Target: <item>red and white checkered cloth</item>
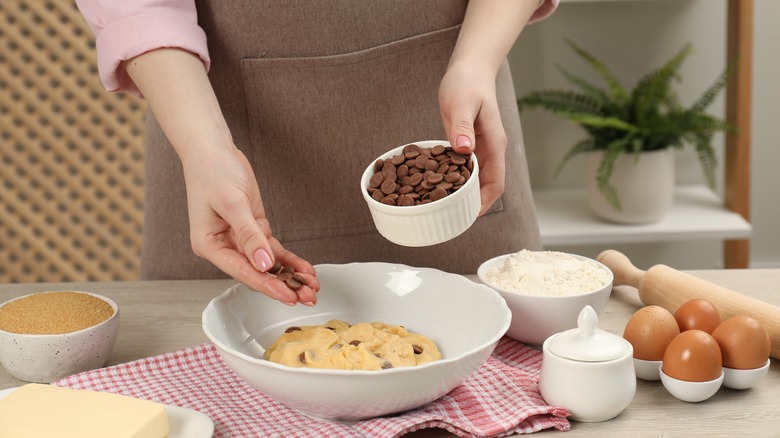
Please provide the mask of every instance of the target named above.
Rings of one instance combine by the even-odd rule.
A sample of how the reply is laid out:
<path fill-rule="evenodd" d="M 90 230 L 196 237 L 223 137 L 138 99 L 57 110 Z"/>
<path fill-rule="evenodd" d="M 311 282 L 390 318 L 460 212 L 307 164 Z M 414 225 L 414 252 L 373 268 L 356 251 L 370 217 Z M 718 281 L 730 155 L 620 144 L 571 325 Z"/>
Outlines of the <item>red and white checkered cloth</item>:
<path fill-rule="evenodd" d="M 116 393 L 196 410 L 209 416 L 215 423 L 214 437 L 264 437 L 268 436 L 305 437 L 337 436 L 342 437 L 394 437 L 425 428 L 442 428 L 460 437 L 496 437 L 519 433 L 529 433 L 545 429 L 570 430 L 567 409 L 548 406 L 539 394 L 538 379 L 542 357 L 540 352 L 508 338 L 503 337 L 486 363 L 462 384 L 441 398 L 422 407 L 393 416 L 376 418 L 349 424 L 314 420 L 282 404 L 252 388 L 229 369 L 221 359 L 214 345 L 210 343 L 132 362 L 77 374 L 57 381 L 53 385 Z"/>

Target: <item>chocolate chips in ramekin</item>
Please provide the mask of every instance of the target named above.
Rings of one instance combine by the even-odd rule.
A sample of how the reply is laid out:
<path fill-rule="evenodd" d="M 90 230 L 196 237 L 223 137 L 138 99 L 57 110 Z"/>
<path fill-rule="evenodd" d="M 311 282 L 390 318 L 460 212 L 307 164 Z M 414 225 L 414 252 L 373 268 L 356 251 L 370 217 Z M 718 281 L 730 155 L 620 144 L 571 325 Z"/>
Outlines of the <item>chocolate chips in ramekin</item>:
<path fill-rule="evenodd" d="M 411 206 L 425 204 L 442 199 L 460 189 L 470 178 L 474 164 L 470 156 L 457 153 L 450 146 L 438 145 L 431 147 L 421 147 L 415 144 L 410 144 L 403 148 L 401 153 L 385 159 L 378 159 L 374 164 L 374 173 L 370 178 L 367 190 L 373 199 L 384 204 L 396 206 Z"/>

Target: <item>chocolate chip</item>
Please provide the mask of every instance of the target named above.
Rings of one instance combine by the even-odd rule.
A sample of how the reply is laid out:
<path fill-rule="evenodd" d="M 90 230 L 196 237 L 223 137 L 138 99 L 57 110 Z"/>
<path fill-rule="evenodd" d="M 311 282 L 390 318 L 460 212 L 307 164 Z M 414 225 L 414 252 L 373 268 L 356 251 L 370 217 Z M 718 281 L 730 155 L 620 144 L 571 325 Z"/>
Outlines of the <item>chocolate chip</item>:
<path fill-rule="evenodd" d="M 437 188 L 441 188 L 447 191 L 451 190 L 454 185 L 453 184 L 453 183 L 448 182 L 444 181 L 446 182 L 442 182 L 436 185 Z"/>
<path fill-rule="evenodd" d="M 396 166 L 399 166 L 404 163 L 405 159 L 406 158 L 402 155 L 404 154 L 398 154 L 394 156 L 391 159 L 392 164 Z"/>
<path fill-rule="evenodd" d="M 284 266 L 279 269 L 275 269 L 277 279 L 283 282 L 292 289 L 297 290 L 307 283 L 306 282 L 304 277 L 296 273 L 294 267 L 290 266 Z M 275 264 L 274 268 L 277 266 Z"/>
<path fill-rule="evenodd" d="M 286 285 L 292 289 L 297 289 L 301 288 L 303 284 L 295 279 L 291 277 L 285 281 Z"/>
<path fill-rule="evenodd" d="M 354 346 L 358 346 L 361 342 L 360 340 L 352 340 L 354 341 L 350 341 L 349 344 Z"/>
<path fill-rule="evenodd" d="M 302 329 L 299 327 L 295 326 L 291 326 L 286 329 L 284 333 L 291 333 L 296 331 L 300 331 Z"/>
<path fill-rule="evenodd" d="M 412 346 L 414 354 L 419 355 L 417 354 L 421 354 L 423 351 L 423 350 L 420 346 L 416 345 L 414 345 Z"/>
<path fill-rule="evenodd" d="M 444 180 L 444 176 L 442 174 L 436 173 L 429 176 L 428 175 L 427 181 L 430 183 L 435 185 L 440 183 Z"/>
<path fill-rule="evenodd" d="M 409 196 L 405 195 L 402 195 L 398 200 L 395 205 L 402 206 L 411 206 L 415 204 L 415 202 L 413 198 Z"/>
<path fill-rule="evenodd" d="M 447 196 L 447 191 L 441 187 L 437 187 L 431 191 L 431 201 L 436 201 L 442 199 Z"/>
<path fill-rule="evenodd" d="M 301 352 L 298 357 L 299 362 L 304 363 L 305 365 L 306 361 L 305 352 Z"/>
<path fill-rule="evenodd" d="M 395 192 L 398 187 L 398 186 L 395 182 L 395 181 L 388 180 L 384 180 L 381 184 L 380 188 L 382 192 L 386 195 L 390 194 Z"/>
<path fill-rule="evenodd" d="M 369 185 L 370 187 L 375 188 L 379 187 L 383 181 L 384 177 L 382 173 L 376 173 L 370 178 Z"/>
<path fill-rule="evenodd" d="M 381 369 L 389 369 L 393 368 L 393 365 L 388 361 L 383 362 Z"/>
<path fill-rule="evenodd" d="M 455 165 L 461 166 L 467 163 L 467 158 L 462 155 L 454 154 L 456 155 L 451 155 L 451 163 Z"/>
<path fill-rule="evenodd" d="M 451 183 L 455 183 L 461 178 L 461 174 L 457 172 L 448 172 L 444 177 L 444 181 Z"/>
<path fill-rule="evenodd" d="M 398 177 L 397 170 L 384 170 L 379 174 L 382 175 L 383 181 L 394 181 L 394 182 L 398 180 Z M 381 188 L 381 184 L 380 182 L 380 186 Z"/>

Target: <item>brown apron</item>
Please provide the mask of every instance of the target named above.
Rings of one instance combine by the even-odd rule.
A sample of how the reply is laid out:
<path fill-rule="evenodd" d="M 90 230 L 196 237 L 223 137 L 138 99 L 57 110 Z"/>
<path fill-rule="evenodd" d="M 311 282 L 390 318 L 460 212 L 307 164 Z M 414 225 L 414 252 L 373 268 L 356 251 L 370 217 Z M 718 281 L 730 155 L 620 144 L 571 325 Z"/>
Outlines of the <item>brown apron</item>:
<path fill-rule="evenodd" d="M 197 1 L 200 24 L 207 33 L 212 65 L 209 75 L 236 144 L 253 164 L 273 233 L 284 246 L 314 264 L 365 261 L 384 261 L 436 268 L 455 273 L 475 273 L 479 263 L 493 256 L 516 251 L 541 248 L 512 80 L 506 63 L 499 73 L 497 83 L 500 110 L 508 138 L 506 190 L 501 200 L 461 236 L 439 245 L 422 248 L 401 247 L 386 240 L 376 231 L 359 187 L 360 174 L 375 157 L 399 145 L 425 139 L 445 139 L 438 106 L 438 87 L 455 43 L 466 7 L 466 1 L 428 0 L 290 2 L 286 0 Z M 152 115 L 147 122 L 145 216 L 141 278 L 150 279 L 211 278 L 225 277 L 218 269 L 191 253 L 186 200 L 181 164 Z"/>

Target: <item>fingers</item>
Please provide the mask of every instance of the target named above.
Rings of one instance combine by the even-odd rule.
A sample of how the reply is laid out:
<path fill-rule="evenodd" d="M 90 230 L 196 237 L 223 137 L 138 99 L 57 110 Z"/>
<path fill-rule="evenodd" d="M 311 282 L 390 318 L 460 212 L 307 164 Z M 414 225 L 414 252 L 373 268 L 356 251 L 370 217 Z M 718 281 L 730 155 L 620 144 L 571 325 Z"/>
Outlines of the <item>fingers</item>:
<path fill-rule="evenodd" d="M 308 305 L 316 305 L 316 294 L 320 286 L 313 266 L 293 253 L 283 248 L 279 242 L 270 235 L 270 225 L 265 218 L 256 219 L 249 211 L 249 204 L 244 210 L 242 202 L 228 203 L 223 199 L 224 204 L 217 208 L 224 225 L 224 231 L 215 233 L 207 233 L 196 253 L 214 263 L 219 269 L 250 288 L 289 305 L 294 305 L 299 302 Z M 273 266 L 273 259 L 286 266 L 292 266 L 304 279 L 306 284 L 295 291 L 269 271 Z"/>
<path fill-rule="evenodd" d="M 484 105 L 475 122 L 477 136 L 476 153 L 480 171 L 480 184 L 481 206 L 479 216 L 483 215 L 500 197 L 503 193 L 505 188 L 505 158 L 508 141 L 497 106 L 494 102 Z"/>
<path fill-rule="evenodd" d="M 317 301 L 317 294 L 320 289 L 320 284 L 316 276 L 315 268 L 307 261 L 282 246 L 277 240 L 272 237 L 270 243 L 275 255 L 282 265 L 287 266 L 291 266 L 295 269 L 296 273 L 304 278 L 304 286 L 296 290 L 298 301 L 306 305 L 314 305 Z"/>
<path fill-rule="evenodd" d="M 442 108 L 444 127 L 447 134 L 448 140 L 455 151 L 462 154 L 469 154 L 473 152 L 475 148 L 475 141 L 476 135 L 473 121 L 477 118 L 478 109 L 464 103 L 460 103 L 452 102 L 447 109 Z"/>
<path fill-rule="evenodd" d="M 492 172 L 480 172 L 480 191 L 481 203 L 479 216 L 484 215 L 496 201 L 500 198 L 504 191 L 505 186 L 504 179 L 504 159 L 490 160 L 495 161 L 495 165 L 491 165 L 491 162 L 484 163 L 486 169 L 493 169 Z"/>
<path fill-rule="evenodd" d="M 262 293 L 287 305 L 294 305 L 299 302 L 311 306 L 316 304 L 320 284 L 313 273 L 303 272 L 298 273 L 304 280 L 305 284 L 296 290 L 291 289 L 286 283 L 278 279 L 274 274 L 258 272 L 243 254 L 228 247 L 218 247 L 214 246 L 211 250 L 211 255 L 209 259 L 214 265 L 233 278 L 251 289 Z"/>
<path fill-rule="evenodd" d="M 227 223 L 232 228 L 235 240 L 241 251 L 252 264 L 257 271 L 266 272 L 274 265 L 273 253 L 270 248 L 269 242 L 251 212 L 249 205 L 243 206 L 239 205 L 233 206 L 228 206 L 222 216 Z"/>
<path fill-rule="evenodd" d="M 296 292 L 291 289 L 273 275 L 257 271 L 244 255 L 237 251 L 228 247 L 213 247 L 211 255 L 208 259 L 221 270 L 239 282 L 254 290 L 259 291 L 272 298 L 289 305 L 295 305 L 298 301 L 298 296 Z"/>

